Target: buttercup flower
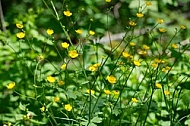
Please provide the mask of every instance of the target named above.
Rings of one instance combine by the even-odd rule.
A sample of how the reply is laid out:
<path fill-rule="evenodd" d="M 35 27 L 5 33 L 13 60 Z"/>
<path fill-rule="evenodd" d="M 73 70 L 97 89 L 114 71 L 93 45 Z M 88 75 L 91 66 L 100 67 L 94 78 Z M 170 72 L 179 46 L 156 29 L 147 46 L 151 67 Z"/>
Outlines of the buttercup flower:
<path fill-rule="evenodd" d="M 68 64 L 63 63 L 65 64 L 62 64 L 61 69 L 65 70 L 65 69 L 67 65 Z"/>
<path fill-rule="evenodd" d="M 131 55 L 127 52 L 122 52 L 122 56 L 126 58 L 127 58 Z"/>
<path fill-rule="evenodd" d="M 93 96 L 95 93 L 95 91 L 93 90 L 87 89 L 86 91 L 89 95 L 91 93 Z"/>
<path fill-rule="evenodd" d="M 119 95 L 119 91 L 113 90 L 113 94 L 115 95 Z"/>
<path fill-rule="evenodd" d="M 157 58 L 156 58 L 153 60 L 157 63 L 161 63 L 161 60 Z"/>
<path fill-rule="evenodd" d="M 142 48 L 145 50 L 149 50 L 151 48 L 149 46 L 145 45 L 144 44 Z"/>
<path fill-rule="evenodd" d="M 91 66 L 90 65 L 89 70 L 93 72 L 97 70 L 97 68 L 93 66 Z"/>
<path fill-rule="evenodd" d="M 136 13 L 136 16 L 139 18 L 141 18 L 145 15 L 141 13 L 140 13 Z"/>
<path fill-rule="evenodd" d="M 15 82 L 12 82 L 10 83 L 6 86 L 8 90 L 9 89 L 13 89 L 15 86 Z"/>
<path fill-rule="evenodd" d="M 157 68 L 158 67 L 158 63 L 155 63 L 155 62 L 151 64 L 152 67 Z"/>
<path fill-rule="evenodd" d="M 156 87 L 161 89 L 162 87 L 163 86 L 159 83 L 156 83 L 155 85 Z"/>
<path fill-rule="evenodd" d="M 16 26 L 17 28 L 22 29 L 23 27 L 23 25 L 19 23 L 17 23 Z"/>
<path fill-rule="evenodd" d="M 45 107 L 43 106 L 40 108 L 41 112 L 44 112 L 45 111 Z"/>
<path fill-rule="evenodd" d="M 63 12 L 65 16 L 69 17 L 73 14 L 69 11 L 65 11 Z"/>
<path fill-rule="evenodd" d="M 55 102 L 59 102 L 60 101 L 60 97 L 54 97 L 53 100 Z"/>
<path fill-rule="evenodd" d="M 104 90 L 104 92 L 106 95 L 110 95 L 111 93 L 111 91 L 109 90 Z"/>
<path fill-rule="evenodd" d="M 144 3 L 148 6 L 151 6 L 153 4 L 149 1 L 147 1 Z"/>
<path fill-rule="evenodd" d="M 142 50 L 138 52 L 138 54 L 143 55 L 147 54 L 147 52 Z"/>
<path fill-rule="evenodd" d="M 61 80 L 58 82 L 59 86 L 61 86 L 65 84 L 65 82 Z"/>
<path fill-rule="evenodd" d="M 157 19 L 157 22 L 160 24 L 164 23 L 164 20 L 162 19 Z"/>
<path fill-rule="evenodd" d="M 186 29 L 186 26 L 182 25 L 180 25 L 181 29 L 184 29 L 182 30 Z"/>
<path fill-rule="evenodd" d="M 169 91 L 165 90 L 164 93 L 165 95 L 169 95 L 171 93 Z"/>
<path fill-rule="evenodd" d="M 172 42 L 171 46 L 175 49 L 179 48 L 178 47 L 177 44 L 173 44 Z"/>
<path fill-rule="evenodd" d="M 136 26 L 137 24 L 133 21 L 129 21 L 129 25 L 132 26 Z"/>
<path fill-rule="evenodd" d="M 167 31 L 163 28 L 159 28 L 159 30 L 158 28 L 159 32 L 163 33 Z"/>
<path fill-rule="evenodd" d="M 75 30 L 76 33 L 81 34 L 84 32 L 80 29 L 77 30 Z"/>
<path fill-rule="evenodd" d="M 140 66 L 141 64 L 139 61 L 135 60 L 134 61 L 134 65 L 136 66 Z"/>
<path fill-rule="evenodd" d="M 90 35 L 94 35 L 96 33 L 94 31 L 90 30 L 89 33 Z"/>
<path fill-rule="evenodd" d="M 137 45 L 133 42 L 128 43 L 131 45 L 129 46 L 133 46 Z"/>
<path fill-rule="evenodd" d="M 21 39 L 25 37 L 25 33 L 24 32 L 20 32 L 16 34 L 17 37 Z"/>
<path fill-rule="evenodd" d="M 69 47 L 69 43 L 65 42 L 61 43 L 61 44 L 63 48 L 68 48 Z"/>
<path fill-rule="evenodd" d="M 130 99 L 133 101 L 131 102 L 137 103 L 139 101 L 135 98 Z"/>
<path fill-rule="evenodd" d="M 48 76 L 47 79 L 48 82 L 53 83 L 55 82 L 55 78 L 51 76 Z"/>
<path fill-rule="evenodd" d="M 43 55 L 39 55 L 39 60 L 43 61 L 45 59 Z"/>
<path fill-rule="evenodd" d="M 111 2 L 111 0 L 104 0 L 107 2 Z"/>
<path fill-rule="evenodd" d="M 71 58 L 75 58 L 79 56 L 78 55 L 77 50 L 71 50 L 70 52 L 69 50 L 69 55 Z"/>
<path fill-rule="evenodd" d="M 52 29 L 47 29 L 46 32 L 48 35 L 52 35 L 54 32 L 54 30 Z"/>
<path fill-rule="evenodd" d="M 69 104 L 67 104 L 64 106 L 65 110 L 70 111 L 72 110 L 72 106 Z"/>
<path fill-rule="evenodd" d="M 107 77 L 106 79 L 107 79 L 109 83 L 113 84 L 116 83 L 116 77 L 115 77 L 112 75 L 108 76 Z"/>

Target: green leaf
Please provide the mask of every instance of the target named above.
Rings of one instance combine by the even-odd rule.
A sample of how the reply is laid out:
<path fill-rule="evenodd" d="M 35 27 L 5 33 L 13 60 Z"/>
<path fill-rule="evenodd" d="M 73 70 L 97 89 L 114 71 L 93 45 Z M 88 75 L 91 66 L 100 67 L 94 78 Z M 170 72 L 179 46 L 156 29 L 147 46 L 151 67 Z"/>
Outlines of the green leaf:
<path fill-rule="evenodd" d="M 102 122 L 102 118 L 95 116 L 97 117 L 94 117 L 91 121 L 95 123 L 101 123 Z"/>
<path fill-rule="evenodd" d="M 190 81 L 186 82 L 184 82 L 179 84 L 179 86 L 183 89 L 185 89 L 190 90 Z"/>

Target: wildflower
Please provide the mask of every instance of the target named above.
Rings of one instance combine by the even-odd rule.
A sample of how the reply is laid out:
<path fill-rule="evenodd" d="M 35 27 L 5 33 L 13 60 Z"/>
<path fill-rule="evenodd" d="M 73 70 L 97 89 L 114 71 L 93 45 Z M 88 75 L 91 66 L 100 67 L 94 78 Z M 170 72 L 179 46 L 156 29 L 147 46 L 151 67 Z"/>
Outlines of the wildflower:
<path fill-rule="evenodd" d="M 167 31 L 163 28 L 159 28 L 159 30 L 158 28 L 159 32 L 163 33 Z"/>
<path fill-rule="evenodd" d="M 144 55 L 148 52 L 144 51 L 142 51 L 142 50 L 138 52 L 139 53 L 137 54 Z"/>
<path fill-rule="evenodd" d="M 137 24 L 133 21 L 129 21 L 129 25 L 132 26 L 136 26 Z"/>
<path fill-rule="evenodd" d="M 129 46 L 133 46 L 137 45 L 133 42 L 128 43 L 131 45 Z"/>
<path fill-rule="evenodd" d="M 119 91 L 113 90 L 113 94 L 115 95 L 119 95 Z"/>
<path fill-rule="evenodd" d="M 89 34 L 93 36 L 95 33 L 95 32 L 91 30 L 90 29 Z"/>
<path fill-rule="evenodd" d="M 165 95 L 169 95 L 171 93 L 169 91 L 165 90 L 164 93 Z"/>
<path fill-rule="evenodd" d="M 71 58 L 75 58 L 79 56 L 78 55 L 77 50 L 71 50 L 70 52 L 69 50 L 69 55 Z"/>
<path fill-rule="evenodd" d="M 127 58 L 131 55 L 127 52 L 122 52 L 122 56 L 126 58 Z"/>
<path fill-rule="evenodd" d="M 13 89 L 15 86 L 15 82 L 12 82 L 10 83 L 6 86 L 8 90 L 9 89 Z"/>
<path fill-rule="evenodd" d="M 52 35 L 54 32 L 54 30 L 52 29 L 47 29 L 46 32 L 48 35 Z"/>
<path fill-rule="evenodd" d="M 158 63 L 152 63 L 151 66 L 155 68 L 159 67 L 158 66 Z"/>
<path fill-rule="evenodd" d="M 184 29 L 182 30 L 186 29 L 186 26 L 182 25 L 180 25 L 181 29 Z"/>
<path fill-rule="evenodd" d="M 134 65 L 136 66 L 140 66 L 141 64 L 139 61 L 135 60 L 134 61 Z"/>
<path fill-rule="evenodd" d="M 157 19 L 157 22 L 160 24 L 164 23 L 164 20 L 162 19 Z"/>
<path fill-rule="evenodd" d="M 41 112 L 44 112 L 45 111 L 45 107 L 43 106 L 40 108 Z"/>
<path fill-rule="evenodd" d="M 96 67 L 92 66 L 91 67 L 90 65 L 89 70 L 93 72 L 96 71 Z"/>
<path fill-rule="evenodd" d="M 65 42 L 64 42 L 60 44 L 62 45 L 62 47 L 67 49 L 69 47 L 69 43 Z"/>
<path fill-rule="evenodd" d="M 107 2 L 111 2 L 111 0 L 104 0 Z"/>
<path fill-rule="evenodd" d="M 153 60 L 157 63 L 161 63 L 161 60 L 157 58 L 156 58 Z"/>
<path fill-rule="evenodd" d="M 130 99 L 135 103 L 137 103 L 139 101 L 135 98 Z"/>
<path fill-rule="evenodd" d="M 90 94 L 94 95 L 95 93 L 95 91 L 93 90 L 88 89 L 85 91 L 89 94 Z"/>
<path fill-rule="evenodd" d="M 23 25 L 19 23 L 17 23 L 16 26 L 17 28 L 22 29 L 23 27 Z"/>
<path fill-rule="evenodd" d="M 162 85 L 160 83 L 156 83 L 155 86 L 160 89 L 162 88 Z"/>
<path fill-rule="evenodd" d="M 72 110 L 72 106 L 69 104 L 67 104 L 64 106 L 65 110 L 70 111 Z"/>
<path fill-rule="evenodd" d="M 142 48 L 145 50 L 149 50 L 151 48 L 149 46 L 145 45 L 144 44 Z"/>
<path fill-rule="evenodd" d="M 25 37 L 25 33 L 24 32 L 20 32 L 16 34 L 17 37 L 21 39 Z"/>
<path fill-rule="evenodd" d="M 73 14 L 69 11 L 65 11 L 63 12 L 65 16 L 69 17 Z"/>
<path fill-rule="evenodd" d="M 39 58 L 40 61 L 43 61 L 45 59 L 43 55 L 40 55 Z"/>
<path fill-rule="evenodd" d="M 171 70 L 171 67 L 167 66 L 164 68 L 167 70 Z"/>
<path fill-rule="evenodd" d="M 141 18 L 145 15 L 141 13 L 140 13 L 136 13 L 136 16 L 139 18 Z"/>
<path fill-rule="evenodd" d="M 81 34 L 84 32 L 80 29 L 77 30 L 75 30 L 76 33 Z"/>
<path fill-rule="evenodd" d="M 46 78 L 48 82 L 53 83 L 55 82 L 55 78 L 51 76 L 49 76 Z"/>
<path fill-rule="evenodd" d="M 59 86 L 61 86 L 65 84 L 65 82 L 61 80 L 58 82 Z"/>
<path fill-rule="evenodd" d="M 145 3 L 147 6 L 151 6 L 153 4 L 149 1 L 145 1 L 147 2 Z"/>
<path fill-rule="evenodd" d="M 108 76 L 107 77 L 106 79 L 107 79 L 109 83 L 113 84 L 116 83 L 116 77 L 115 77 L 112 75 Z"/>
<path fill-rule="evenodd" d="M 60 101 L 60 97 L 54 97 L 53 100 L 55 102 L 59 102 Z"/>
<path fill-rule="evenodd" d="M 111 91 L 109 90 L 105 90 L 104 88 L 104 92 L 106 95 L 110 95 L 111 93 Z"/>
<path fill-rule="evenodd" d="M 175 49 L 177 49 L 178 48 L 177 44 L 173 44 L 173 42 L 171 46 Z"/>
<path fill-rule="evenodd" d="M 66 69 L 67 64 L 65 63 L 61 65 L 61 69 L 64 70 Z"/>

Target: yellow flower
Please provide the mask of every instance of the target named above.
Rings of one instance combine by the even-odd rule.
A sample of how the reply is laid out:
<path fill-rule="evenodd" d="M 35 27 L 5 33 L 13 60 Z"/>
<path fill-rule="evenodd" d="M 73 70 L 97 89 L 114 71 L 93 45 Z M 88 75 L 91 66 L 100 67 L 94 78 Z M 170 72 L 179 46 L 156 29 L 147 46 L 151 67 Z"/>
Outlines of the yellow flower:
<path fill-rule="evenodd" d="M 144 55 L 148 52 L 144 51 L 142 51 L 142 50 L 138 52 L 139 53 L 137 54 Z"/>
<path fill-rule="evenodd" d="M 79 56 L 78 55 L 77 50 L 71 50 L 70 52 L 69 50 L 69 55 L 71 58 L 75 58 Z"/>
<path fill-rule="evenodd" d="M 167 70 L 171 70 L 171 67 L 167 66 L 164 68 Z"/>
<path fill-rule="evenodd" d="M 113 90 L 113 94 L 115 95 L 119 95 L 119 91 Z"/>
<path fill-rule="evenodd" d="M 25 37 L 25 33 L 24 32 L 20 32 L 16 34 L 17 37 L 21 39 Z"/>
<path fill-rule="evenodd" d="M 131 45 L 129 46 L 133 46 L 137 45 L 133 42 L 128 43 Z"/>
<path fill-rule="evenodd" d="M 93 96 L 95 93 L 95 91 L 93 90 L 87 89 L 86 91 L 89 95 L 91 93 Z"/>
<path fill-rule="evenodd" d="M 43 106 L 40 108 L 41 112 L 44 112 L 45 111 L 45 107 Z"/>
<path fill-rule="evenodd" d="M 61 86 L 65 84 L 65 82 L 61 80 L 58 82 L 59 86 Z"/>
<path fill-rule="evenodd" d="M 140 66 L 141 64 L 139 61 L 135 60 L 134 61 L 134 65 L 136 66 Z"/>
<path fill-rule="evenodd" d="M 48 82 L 53 83 L 55 82 L 55 78 L 51 76 L 49 76 L 46 78 Z"/>
<path fill-rule="evenodd" d="M 137 24 L 133 21 L 129 21 L 129 25 L 132 26 L 136 26 Z"/>
<path fill-rule="evenodd" d="M 69 47 L 69 43 L 65 42 L 61 43 L 61 44 L 63 48 L 68 48 Z"/>
<path fill-rule="evenodd" d="M 126 58 L 127 58 L 131 55 L 127 52 L 122 52 L 122 56 Z"/>
<path fill-rule="evenodd" d="M 70 111 L 72 110 L 72 106 L 69 104 L 67 104 L 64 106 L 65 110 Z"/>
<path fill-rule="evenodd" d="M 182 25 L 180 25 L 181 29 L 184 29 L 182 30 L 186 29 L 186 26 Z"/>
<path fill-rule="evenodd" d="M 158 63 L 152 63 L 151 66 L 155 68 L 159 67 L 158 66 Z"/>
<path fill-rule="evenodd" d="M 109 83 L 113 84 L 116 83 L 116 77 L 115 77 L 112 75 L 108 76 L 107 77 L 106 79 L 107 79 Z"/>
<path fill-rule="evenodd" d="M 149 50 L 151 48 L 149 46 L 145 45 L 144 44 L 142 48 L 145 50 Z"/>
<path fill-rule="evenodd" d="M 145 3 L 147 6 L 151 6 L 153 4 L 149 1 L 145 1 L 147 2 Z"/>
<path fill-rule="evenodd" d="M 61 69 L 65 70 L 67 65 L 68 64 L 63 63 L 65 64 L 62 64 Z"/>
<path fill-rule="evenodd" d="M 39 58 L 39 60 L 43 61 L 45 59 L 43 55 L 40 55 Z"/>
<path fill-rule="evenodd" d="M 164 23 L 164 20 L 162 19 L 157 19 L 157 22 L 160 24 Z"/>
<path fill-rule="evenodd" d="M 140 13 L 136 13 L 136 16 L 139 18 L 141 18 L 145 15 L 141 13 Z"/>
<path fill-rule="evenodd" d="M 102 64 L 99 63 L 97 63 L 92 66 L 97 67 L 98 67 Z"/>
<path fill-rule="evenodd" d="M 13 89 L 15 86 L 15 82 L 10 82 L 12 83 L 9 83 L 6 87 L 9 89 Z"/>
<path fill-rule="evenodd" d="M 135 98 L 130 99 L 135 103 L 137 103 L 139 101 Z"/>
<path fill-rule="evenodd" d="M 179 48 L 178 47 L 177 44 L 172 44 L 171 46 L 175 49 Z"/>
<path fill-rule="evenodd" d="M 84 32 L 80 29 L 77 30 L 75 30 L 76 33 L 81 34 Z"/>
<path fill-rule="evenodd" d="M 55 102 L 59 102 L 60 101 L 60 97 L 54 97 L 53 100 Z"/>
<path fill-rule="evenodd" d="M 156 87 L 161 89 L 162 87 L 163 86 L 159 83 L 156 83 L 155 85 Z"/>
<path fill-rule="evenodd" d="M 17 23 L 16 26 L 17 28 L 22 29 L 23 27 L 23 25 L 19 23 Z"/>
<path fill-rule="evenodd" d="M 73 14 L 69 11 L 65 11 L 63 12 L 65 16 L 69 17 Z"/>
<path fill-rule="evenodd" d="M 169 95 L 171 93 L 169 91 L 165 90 L 164 93 L 165 95 Z"/>
<path fill-rule="evenodd" d="M 47 29 L 46 32 L 48 35 L 52 35 L 54 32 L 54 30 L 52 29 Z"/>
<path fill-rule="evenodd" d="M 109 90 L 105 90 L 104 88 L 104 92 L 106 95 L 110 95 L 111 93 L 111 91 Z"/>
<path fill-rule="evenodd" d="M 159 30 L 158 28 L 159 32 L 163 33 L 167 31 L 163 28 L 159 28 Z"/>
<path fill-rule="evenodd" d="M 94 66 L 90 66 L 89 69 L 89 70 L 93 72 L 97 70 L 98 69 Z"/>
<path fill-rule="evenodd" d="M 90 35 L 94 35 L 96 33 L 94 31 L 90 30 L 89 33 Z"/>
<path fill-rule="evenodd" d="M 111 2 L 111 0 L 104 0 L 107 2 Z"/>
<path fill-rule="evenodd" d="M 153 60 L 157 63 L 161 63 L 161 60 L 157 58 L 156 58 Z"/>

